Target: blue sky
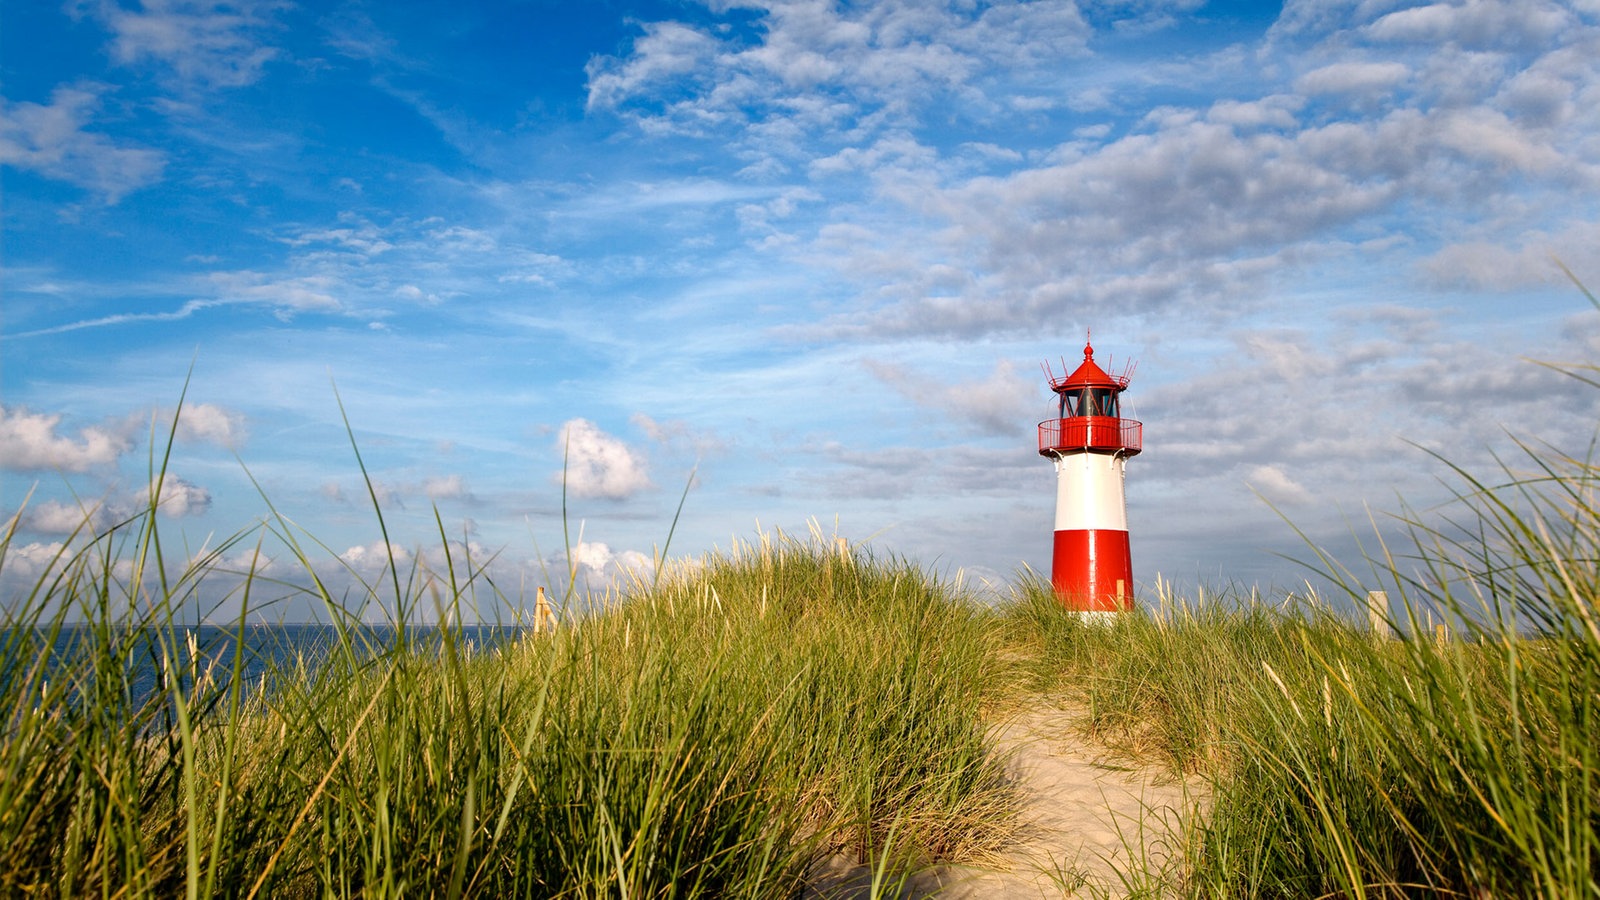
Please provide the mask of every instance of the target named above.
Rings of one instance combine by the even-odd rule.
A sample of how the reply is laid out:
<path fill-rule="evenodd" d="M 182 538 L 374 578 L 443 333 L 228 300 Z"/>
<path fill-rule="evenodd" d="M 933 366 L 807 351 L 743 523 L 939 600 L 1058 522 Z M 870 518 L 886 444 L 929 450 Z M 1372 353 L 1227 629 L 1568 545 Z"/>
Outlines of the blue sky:
<path fill-rule="evenodd" d="M 1600 286 L 1600 5 L 1595 0 L 1245 4 L 1126 2 L 555 2 L 420 4 L 84 0 L 46 5 L 5 0 L 0 41 L 0 158 L 4 174 L 0 349 L 0 515 L 20 517 L 5 567 L 15 576 L 36 571 L 91 504 L 102 524 L 148 497 L 151 422 L 162 434 L 193 367 L 164 496 L 164 527 L 194 550 L 263 520 L 265 500 L 361 574 L 385 554 L 339 409 L 342 401 L 401 555 L 439 565 L 434 514 L 515 593 L 562 565 L 562 457 L 577 560 L 594 577 L 647 565 L 695 471 L 671 552 L 688 555 L 807 523 L 944 571 L 1003 583 L 1024 566 L 1048 570 L 1054 472 L 1034 450 L 1034 425 L 1050 411 L 1043 361 L 1075 363 L 1088 330 L 1108 369 L 1137 363 L 1127 401 L 1145 425 L 1145 452 L 1128 465 L 1130 533 L 1139 584 L 1296 586 L 1309 551 L 1283 519 L 1340 554 L 1403 499 L 1427 511 L 1444 496 L 1430 450 L 1478 468 L 1511 447 L 1507 431 L 1581 449 L 1598 420 L 1594 393 L 1528 361 L 1596 359 L 1600 319 L 1555 263 Z"/>

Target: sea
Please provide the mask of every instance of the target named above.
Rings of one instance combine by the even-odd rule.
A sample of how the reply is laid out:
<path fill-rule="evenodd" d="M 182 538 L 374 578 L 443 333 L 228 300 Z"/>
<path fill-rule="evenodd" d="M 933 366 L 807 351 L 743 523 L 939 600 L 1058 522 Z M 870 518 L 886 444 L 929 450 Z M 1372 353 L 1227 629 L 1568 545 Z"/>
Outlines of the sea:
<path fill-rule="evenodd" d="M 225 627 L 207 624 L 117 631 L 68 623 L 52 633 L 35 629 L 31 641 L 21 634 L 0 632 L 0 685 L 10 690 L 25 680 L 42 692 L 53 681 L 76 685 L 74 703 L 94 697 L 96 703 L 115 703 L 129 711 L 138 710 L 176 686 L 187 695 L 197 681 L 225 692 L 237 676 L 242 690 L 272 692 L 285 678 L 316 678 L 328 667 L 368 666 L 403 648 L 425 654 L 440 652 L 448 641 L 461 653 L 474 656 L 514 642 L 531 631 L 531 627 L 502 625 L 406 626 L 360 624 L 343 627 L 313 623 L 280 623 Z M 97 687 L 83 677 L 90 671 L 108 674 Z M 39 659 L 46 645 L 51 649 L 46 659 Z"/>

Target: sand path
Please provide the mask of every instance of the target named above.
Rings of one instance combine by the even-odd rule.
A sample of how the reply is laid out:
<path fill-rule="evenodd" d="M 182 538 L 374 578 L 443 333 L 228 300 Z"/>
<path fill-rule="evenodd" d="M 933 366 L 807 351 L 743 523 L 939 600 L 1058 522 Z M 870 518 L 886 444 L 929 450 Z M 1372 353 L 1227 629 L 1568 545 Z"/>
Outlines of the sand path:
<path fill-rule="evenodd" d="M 1010 900 L 1075 897 L 1123 897 L 1134 887 L 1149 885 L 1140 873 L 1155 872 L 1169 855 L 1177 818 L 1203 794 L 1199 781 L 1184 782 L 1110 758 L 1106 751 L 1079 737 L 1074 725 L 1082 713 L 1071 709 L 1046 708 L 1027 711 L 993 726 L 996 751 L 1010 756 L 1009 774 L 1015 779 L 1023 797 L 1023 827 L 1018 842 L 1007 849 L 993 867 L 961 866 L 920 873 L 898 896 L 909 898 L 929 897 Z M 870 895 L 870 873 L 856 869 L 836 872 L 811 896 L 847 899 Z"/>

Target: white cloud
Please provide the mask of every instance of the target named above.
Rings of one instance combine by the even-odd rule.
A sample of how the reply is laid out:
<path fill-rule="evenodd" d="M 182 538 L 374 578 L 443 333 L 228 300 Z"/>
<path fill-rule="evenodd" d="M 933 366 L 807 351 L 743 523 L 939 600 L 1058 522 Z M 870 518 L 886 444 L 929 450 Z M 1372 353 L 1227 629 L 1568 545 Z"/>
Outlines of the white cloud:
<path fill-rule="evenodd" d="M 304 311 L 332 311 L 340 309 L 341 304 L 332 294 L 339 287 L 333 277 L 320 275 L 283 278 L 251 271 L 212 273 L 210 281 L 223 303 L 253 303 L 275 308 L 281 316 Z"/>
<path fill-rule="evenodd" d="M 528 251 L 511 255 L 511 269 L 498 277 L 498 282 L 531 284 L 543 287 L 553 287 L 559 280 L 573 276 L 578 269 L 570 261 L 556 255 Z"/>
<path fill-rule="evenodd" d="M 255 547 L 248 547 L 235 553 L 223 556 L 216 562 L 219 568 L 235 573 L 276 574 L 284 570 L 285 566 L 275 558 Z"/>
<path fill-rule="evenodd" d="M 1503 114 L 1493 110 L 1476 109 L 1443 115 L 1439 121 L 1438 140 L 1439 146 L 1459 154 L 1467 159 L 1510 171 L 1518 171 L 1534 174 L 1558 172 L 1570 162 L 1562 153 L 1537 136 L 1530 134 Z"/>
<path fill-rule="evenodd" d="M 59 568 L 60 563 L 71 560 L 71 552 L 65 552 L 65 545 L 61 542 L 35 542 L 23 545 L 12 544 L 5 549 L 3 577 L 8 581 L 14 580 L 24 583 L 35 583 L 52 571 Z"/>
<path fill-rule="evenodd" d="M 1529 47 L 1543 45 L 1564 29 L 1574 24 L 1572 15 L 1560 6 L 1541 0 L 1457 0 L 1407 8 L 1384 15 L 1365 29 L 1367 34 L 1376 40 L 1459 44 L 1472 49 Z"/>
<path fill-rule="evenodd" d="M 1565 76 L 1552 69 L 1535 68 L 1524 71 L 1509 81 L 1495 99 L 1496 104 L 1518 121 L 1535 128 L 1555 127 L 1569 121 L 1574 111 L 1573 100 L 1577 91 L 1576 80 Z"/>
<path fill-rule="evenodd" d="M 212 295 L 207 299 L 190 299 L 172 311 L 141 313 L 116 313 L 18 333 L 17 338 L 65 333 L 79 330 L 143 322 L 178 322 L 219 307 L 252 305 L 268 308 L 280 321 L 289 321 L 299 312 L 351 313 L 335 294 L 349 289 L 349 285 L 333 275 L 284 276 L 244 270 L 212 273 L 201 279 L 197 292 Z"/>
<path fill-rule="evenodd" d="M 1253 467 L 1246 478 L 1253 489 L 1268 502 L 1276 506 L 1295 505 L 1305 505 L 1313 500 L 1312 494 L 1277 466 L 1263 465 Z"/>
<path fill-rule="evenodd" d="M 56 433 L 62 417 L 58 414 L 32 413 L 25 409 L 0 407 L 0 468 L 24 471 L 46 471 L 85 472 L 95 468 L 113 465 L 121 455 L 131 449 L 133 442 L 128 434 L 100 426 L 82 428 L 75 439 Z"/>
<path fill-rule="evenodd" d="M 463 254 L 478 254 L 494 252 L 498 249 L 498 242 L 494 235 L 487 231 L 458 225 L 433 230 L 427 234 L 426 239 L 429 245 L 441 252 Z"/>
<path fill-rule="evenodd" d="M 405 284 L 395 289 L 394 295 L 406 300 L 423 303 L 429 305 L 437 305 L 440 301 L 439 295 L 428 292 L 413 284 Z"/>
<path fill-rule="evenodd" d="M 1392 91 L 1409 77 L 1411 71 L 1404 63 L 1392 62 L 1341 62 L 1328 65 L 1303 74 L 1295 83 L 1297 90 L 1307 94 L 1377 94 Z"/>
<path fill-rule="evenodd" d="M 410 551 L 399 545 L 378 540 L 366 545 L 351 546 L 338 558 L 359 574 L 366 575 L 382 571 L 388 567 L 392 558 L 396 566 L 403 566 L 409 563 L 412 556 Z"/>
<path fill-rule="evenodd" d="M 704 65 L 714 54 L 716 43 L 713 38 L 694 29 L 677 23 L 664 22 L 644 24 L 645 35 L 635 41 L 631 55 L 624 61 L 596 57 L 588 65 L 588 104 L 591 109 L 615 105 L 638 92 L 672 77 L 689 74 Z"/>
<path fill-rule="evenodd" d="M 364 257 L 376 256 L 394 249 L 394 244 L 390 243 L 376 226 L 368 221 L 343 227 L 305 230 L 285 239 L 286 243 L 298 247 L 329 245 L 349 251 Z"/>
<path fill-rule="evenodd" d="M 228 410 L 214 404 L 201 403 L 184 406 L 179 414 L 177 436 L 179 440 L 211 443 L 229 449 L 239 449 L 246 436 L 244 415 Z"/>
<path fill-rule="evenodd" d="M 151 60 L 167 67 L 183 84 L 204 87 L 240 87 L 258 80 L 266 63 L 277 55 L 277 50 L 264 44 L 264 33 L 271 25 L 270 16 L 286 5 L 274 0 L 138 0 L 138 7 L 130 9 L 113 0 L 101 0 L 88 8 L 113 33 L 112 52 L 115 59 L 124 64 L 136 64 Z"/>
<path fill-rule="evenodd" d="M 556 483 L 565 482 L 567 490 L 575 496 L 611 499 L 625 499 L 650 486 L 645 460 L 621 440 L 604 432 L 587 419 L 577 418 L 564 423 L 560 430 L 555 446 L 556 452 L 565 454 L 565 471 L 554 476 Z"/>
<path fill-rule="evenodd" d="M 446 499 L 471 499 L 472 495 L 466 484 L 464 477 L 458 473 L 450 475 L 426 479 L 423 486 L 423 490 L 430 499 L 435 501 Z"/>
<path fill-rule="evenodd" d="M 176 518 L 201 515 L 208 511 L 212 502 L 210 491 L 175 475 L 169 473 L 159 480 L 158 510 L 169 517 Z M 152 483 L 150 487 L 152 492 L 156 490 L 158 483 Z"/>
<path fill-rule="evenodd" d="M 121 146 L 104 135 L 84 130 L 99 106 L 99 98 L 90 88 L 56 87 L 48 106 L 27 102 L 12 103 L 0 97 L 0 163 L 66 182 L 102 195 L 112 205 L 127 194 L 158 180 L 163 172 L 166 158 L 159 151 Z"/>
<path fill-rule="evenodd" d="M 580 542 L 572 548 L 570 565 L 575 568 L 576 586 L 579 593 L 613 591 L 648 582 L 654 571 L 654 559 L 643 553 L 631 550 L 616 552 L 604 542 Z M 564 580 L 570 570 L 567 556 L 557 554 L 547 564 L 552 575 Z"/>
<path fill-rule="evenodd" d="M 1236 127 L 1242 130 L 1262 128 L 1292 129 L 1298 125 L 1297 112 L 1304 104 L 1303 98 L 1285 95 L 1275 95 L 1255 101 L 1246 102 L 1227 100 L 1216 102 L 1206 113 L 1207 121 Z"/>
<path fill-rule="evenodd" d="M 645 23 L 644 32 L 624 58 L 596 58 L 589 66 L 589 107 L 627 110 L 648 133 L 698 133 L 730 122 L 756 125 L 747 144 L 756 155 L 799 156 L 797 142 L 804 135 L 836 134 L 851 128 L 901 127 L 915 117 L 911 113 L 938 97 L 955 97 L 987 115 L 997 113 L 1015 99 L 1030 100 L 1052 83 L 1047 73 L 1064 58 L 1083 55 L 1090 30 L 1074 4 L 999 1 L 975 13 L 969 6 L 896 0 L 846 8 L 804 0 L 776 0 L 759 5 L 759 41 L 719 36 L 676 22 Z"/>
<path fill-rule="evenodd" d="M 85 506 L 52 500 L 29 505 L 24 512 L 23 522 L 29 530 L 50 534 L 70 535 L 76 532 L 99 533 L 112 523 L 114 516 L 113 512 L 106 503 Z"/>
<path fill-rule="evenodd" d="M 489 565 L 496 554 L 485 545 L 475 540 L 446 539 L 442 544 L 436 543 L 419 547 L 416 556 L 419 565 L 442 577 L 448 577 L 448 568 L 453 565 L 458 573 L 466 573 L 469 559 L 474 568 Z M 470 536 L 471 528 L 469 519 L 468 525 L 461 533 Z"/>
<path fill-rule="evenodd" d="M 92 504 L 83 504 L 50 499 L 31 504 L 23 510 L 22 523 L 29 530 L 41 533 L 66 535 L 76 532 L 96 534 L 145 512 L 149 505 L 149 492 L 157 486 L 153 483 L 143 492 L 118 492 Z M 212 492 L 168 472 L 161 480 L 158 508 L 163 515 L 173 518 L 203 515 L 211 508 Z"/>
<path fill-rule="evenodd" d="M 1566 281 L 1556 261 L 1565 264 L 1589 284 L 1595 283 L 1600 273 L 1600 222 L 1579 222 L 1554 233 L 1530 231 L 1513 244 L 1497 241 L 1468 240 L 1445 247 L 1419 262 L 1420 270 L 1433 285 L 1446 288 L 1506 291 Z"/>

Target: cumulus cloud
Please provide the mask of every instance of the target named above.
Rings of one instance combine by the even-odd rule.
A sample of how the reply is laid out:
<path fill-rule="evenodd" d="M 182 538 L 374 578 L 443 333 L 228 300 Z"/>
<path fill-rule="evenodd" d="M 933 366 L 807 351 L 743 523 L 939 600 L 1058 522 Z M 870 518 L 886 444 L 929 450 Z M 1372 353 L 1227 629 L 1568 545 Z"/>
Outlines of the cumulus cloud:
<path fill-rule="evenodd" d="M 180 412 L 177 429 L 178 440 L 209 443 L 229 449 L 238 449 L 242 444 L 246 435 L 244 415 L 213 404 L 202 403 L 185 406 Z"/>
<path fill-rule="evenodd" d="M 80 429 L 75 439 L 58 433 L 62 416 L 58 414 L 34 413 L 25 409 L 0 405 L 0 468 L 22 471 L 49 471 L 82 472 L 114 464 L 121 455 L 131 449 L 133 442 L 127 429 L 113 429 L 102 426 L 91 426 Z"/>
<path fill-rule="evenodd" d="M 561 554 L 548 561 L 552 572 L 575 571 L 579 592 L 604 592 L 626 587 L 648 579 L 654 570 L 654 562 L 650 556 L 634 550 L 613 551 L 608 544 L 601 542 L 580 542 L 572 548 L 570 560 Z"/>
<path fill-rule="evenodd" d="M 63 542 L 34 542 L 22 545 L 11 545 L 6 549 L 4 570 L 0 575 L 7 581 L 14 580 L 21 583 L 35 583 L 53 570 L 61 563 L 71 558 Z"/>
<path fill-rule="evenodd" d="M 23 523 L 30 530 L 47 534 L 69 535 L 77 532 L 100 533 L 115 520 L 115 514 L 108 504 L 103 503 L 85 506 L 53 500 L 46 500 L 29 506 L 24 510 Z"/>
<path fill-rule="evenodd" d="M 150 493 L 158 487 L 153 481 L 146 489 L 136 492 L 116 491 L 101 500 L 91 503 L 50 499 L 31 504 L 22 511 L 21 523 L 27 529 L 37 533 L 66 535 L 75 533 L 96 534 L 140 514 L 149 508 Z M 168 472 L 159 482 L 158 511 L 169 518 L 203 515 L 211 508 L 212 496 L 210 490 Z"/>
<path fill-rule="evenodd" d="M 339 555 L 339 559 L 358 573 L 365 576 L 387 568 L 392 558 L 395 564 L 403 566 L 410 562 L 412 555 L 408 550 L 399 545 L 378 540 L 365 545 L 352 546 Z"/>
<path fill-rule="evenodd" d="M 565 483 L 566 489 L 575 496 L 611 499 L 625 499 L 651 486 L 644 458 L 621 440 L 606 433 L 588 419 L 576 418 L 563 423 L 554 448 L 565 455 L 565 471 L 554 476 L 556 483 Z"/>
<path fill-rule="evenodd" d="M 157 499 L 157 507 L 160 512 L 172 518 L 201 515 L 208 511 L 213 501 L 209 490 L 169 473 L 157 482 L 151 484 L 150 489 L 153 493 L 159 488 Z"/>
<path fill-rule="evenodd" d="M 1396 41 L 1457 44 L 1472 49 L 1524 48 L 1544 45 L 1558 33 L 1574 24 L 1573 14 L 1561 6 L 1541 0 L 1457 0 L 1411 7 L 1383 15 L 1365 29 L 1366 34 L 1379 41 Z"/>
<path fill-rule="evenodd" d="M 165 156 L 158 151 L 120 145 L 104 135 L 85 130 L 101 102 L 93 89 L 81 86 L 57 86 L 48 105 L 25 102 L 12 103 L 0 97 L 0 163 L 35 172 L 48 178 L 67 182 L 102 196 L 107 203 L 114 204 L 131 192 L 159 180 L 165 165 Z"/>

